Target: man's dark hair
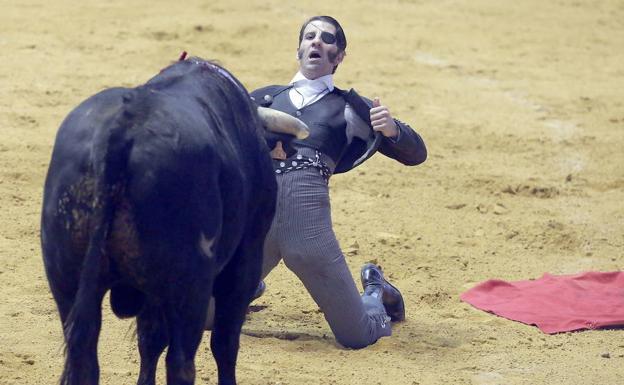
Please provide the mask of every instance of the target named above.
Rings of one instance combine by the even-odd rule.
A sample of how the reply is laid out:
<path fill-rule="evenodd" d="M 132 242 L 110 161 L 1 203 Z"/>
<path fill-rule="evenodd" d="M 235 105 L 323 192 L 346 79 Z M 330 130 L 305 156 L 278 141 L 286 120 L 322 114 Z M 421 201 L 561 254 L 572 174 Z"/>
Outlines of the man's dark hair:
<path fill-rule="evenodd" d="M 330 16 L 314 16 L 305 21 L 302 25 L 300 30 L 299 37 L 299 45 L 300 47 L 303 38 L 303 34 L 306 27 L 311 22 L 319 20 L 331 24 L 335 27 L 336 31 L 336 44 L 339 52 L 345 51 L 347 46 L 347 42 L 346 37 L 343 30 L 341 26 L 337 20 Z"/>

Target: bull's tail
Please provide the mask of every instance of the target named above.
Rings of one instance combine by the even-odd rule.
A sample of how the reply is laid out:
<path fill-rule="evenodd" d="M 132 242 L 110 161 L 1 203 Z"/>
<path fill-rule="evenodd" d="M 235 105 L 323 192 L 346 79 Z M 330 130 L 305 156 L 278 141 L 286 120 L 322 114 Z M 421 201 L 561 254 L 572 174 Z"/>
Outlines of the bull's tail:
<path fill-rule="evenodd" d="M 101 324 L 101 304 L 105 291 L 101 274 L 102 261 L 105 257 L 107 240 L 114 216 L 115 208 L 115 195 L 122 187 L 131 143 L 126 133 L 129 128 L 133 101 L 136 91 L 129 90 L 123 97 L 122 108 L 113 117 L 101 122 L 95 136 L 91 157 L 92 169 L 95 185 L 91 210 L 92 216 L 90 236 L 87 250 L 81 269 L 78 289 L 73 305 L 64 325 L 67 358 L 61 381 L 61 385 L 78 384 L 96 384 L 99 376 L 99 369 L 97 359 L 97 345 Z"/>

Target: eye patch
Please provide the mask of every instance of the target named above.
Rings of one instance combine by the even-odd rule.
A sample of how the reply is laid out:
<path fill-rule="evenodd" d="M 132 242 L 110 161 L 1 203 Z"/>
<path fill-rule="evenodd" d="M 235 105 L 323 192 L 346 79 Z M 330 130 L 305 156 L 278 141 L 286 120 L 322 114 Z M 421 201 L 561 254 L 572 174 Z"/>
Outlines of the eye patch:
<path fill-rule="evenodd" d="M 322 31 L 320 36 L 322 41 L 327 44 L 332 44 L 336 43 L 336 39 L 337 40 L 335 35 L 328 32 L 326 32 Z"/>

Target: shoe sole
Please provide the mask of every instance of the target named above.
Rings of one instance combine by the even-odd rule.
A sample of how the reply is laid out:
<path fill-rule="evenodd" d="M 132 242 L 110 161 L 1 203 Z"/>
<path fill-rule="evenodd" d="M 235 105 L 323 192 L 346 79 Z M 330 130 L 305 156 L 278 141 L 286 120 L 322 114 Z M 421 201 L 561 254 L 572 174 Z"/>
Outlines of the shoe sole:
<path fill-rule="evenodd" d="M 384 283 L 391 287 L 399 293 L 401 297 L 401 301 L 396 305 L 399 307 L 395 313 L 396 314 L 388 314 L 390 317 L 392 322 L 400 322 L 405 320 L 405 307 L 403 297 L 401 292 L 397 287 L 393 285 L 384 278 Z M 397 317 L 396 313 L 400 314 Z M 383 301 L 383 296 L 382 298 L 382 303 Z"/>
<path fill-rule="evenodd" d="M 361 269 L 361 271 L 370 266 L 374 266 L 382 272 L 382 278 L 385 284 L 391 287 L 399 293 L 401 297 L 401 299 L 398 311 L 399 316 L 388 314 L 390 317 L 392 322 L 400 322 L 405 320 L 405 309 L 403 297 L 401 291 L 395 286 L 388 282 L 383 274 L 383 270 L 379 266 L 372 263 L 366 263 Z M 360 277 L 362 285 L 364 287 L 363 277 L 361 272 Z M 382 301 L 383 303 L 383 296 Z M 385 303 L 384 306 L 385 308 Z"/>

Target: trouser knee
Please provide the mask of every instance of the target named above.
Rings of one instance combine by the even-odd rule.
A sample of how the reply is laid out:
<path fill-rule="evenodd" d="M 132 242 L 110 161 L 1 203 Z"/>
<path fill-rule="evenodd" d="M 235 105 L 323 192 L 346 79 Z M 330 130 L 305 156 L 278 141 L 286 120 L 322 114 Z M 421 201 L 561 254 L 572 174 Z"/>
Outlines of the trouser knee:
<path fill-rule="evenodd" d="M 371 337 L 362 333 L 359 335 L 352 334 L 344 336 L 339 335 L 335 335 L 336 341 L 341 345 L 346 348 L 355 349 L 361 349 L 373 344 L 378 340 L 376 339 L 371 339 Z"/>

